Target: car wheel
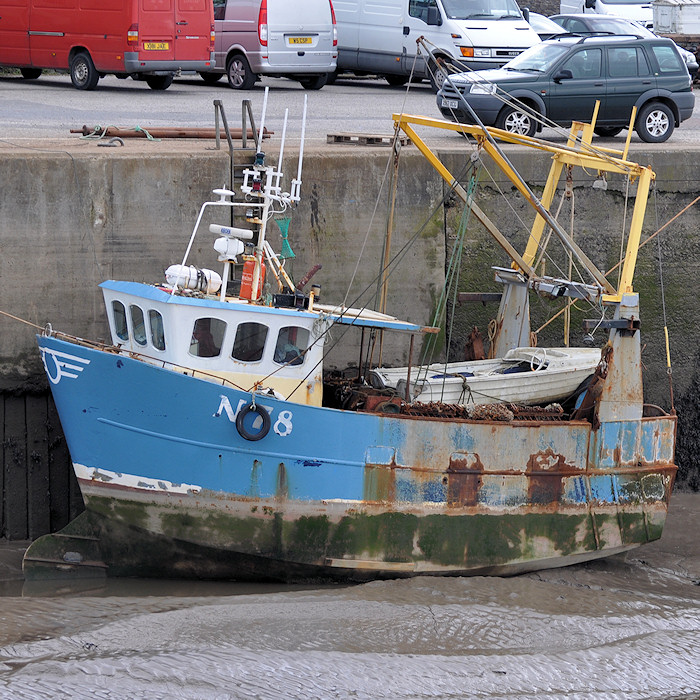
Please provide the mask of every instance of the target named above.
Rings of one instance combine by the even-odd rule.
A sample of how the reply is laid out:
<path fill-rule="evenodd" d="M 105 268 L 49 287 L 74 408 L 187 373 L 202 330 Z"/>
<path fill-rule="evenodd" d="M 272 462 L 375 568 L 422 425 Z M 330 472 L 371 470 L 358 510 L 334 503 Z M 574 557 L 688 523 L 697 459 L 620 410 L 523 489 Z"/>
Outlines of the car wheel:
<path fill-rule="evenodd" d="M 533 137 L 537 129 L 537 123 L 532 114 L 522 109 L 510 107 L 505 107 L 500 113 L 496 122 L 497 127 L 511 133 Z"/>
<path fill-rule="evenodd" d="M 642 140 L 649 143 L 656 143 L 665 142 L 670 136 L 674 130 L 675 122 L 674 116 L 672 110 L 665 104 L 658 102 L 653 102 L 644 106 L 639 113 L 636 122 L 635 129 Z"/>
<path fill-rule="evenodd" d="M 42 69 L 32 68 L 21 68 L 20 71 L 21 74 L 24 79 L 35 79 L 39 78 L 42 73 Z"/>
<path fill-rule="evenodd" d="M 400 75 L 390 75 L 392 74 L 384 76 L 388 84 L 393 87 L 400 87 L 404 85 L 408 82 L 408 76 Z"/>
<path fill-rule="evenodd" d="M 334 85 L 339 76 L 339 72 L 336 68 L 336 70 L 332 72 L 327 74 L 327 79 L 326 84 L 328 85 Z"/>
<path fill-rule="evenodd" d="M 223 73 L 204 72 L 200 72 L 199 74 L 203 81 L 208 85 L 214 85 L 223 77 Z"/>
<path fill-rule="evenodd" d="M 228 80 L 230 87 L 234 89 L 245 90 L 251 89 L 255 84 L 257 77 L 251 70 L 249 63 L 245 56 L 240 53 L 231 57 L 228 62 L 226 71 Z"/>
<path fill-rule="evenodd" d="M 595 134 L 602 137 L 613 137 L 618 135 L 623 129 L 622 127 L 596 127 L 594 130 Z"/>
<path fill-rule="evenodd" d="M 88 54 L 84 52 L 80 52 L 73 57 L 70 63 L 70 77 L 75 88 L 82 90 L 92 90 L 97 86 L 99 79 L 99 74 L 96 70 L 92 60 Z"/>
<path fill-rule="evenodd" d="M 172 84 L 173 80 L 173 75 L 157 75 L 155 76 L 146 76 L 145 80 L 151 89 L 160 91 L 165 90 Z"/>
<path fill-rule="evenodd" d="M 300 84 L 307 90 L 318 90 L 322 88 L 327 82 L 327 74 L 321 74 L 299 79 Z"/>
<path fill-rule="evenodd" d="M 447 69 L 447 59 L 441 56 L 435 57 L 431 56 L 427 61 L 428 69 L 428 76 L 432 89 L 436 93 L 441 89 L 448 72 Z"/>

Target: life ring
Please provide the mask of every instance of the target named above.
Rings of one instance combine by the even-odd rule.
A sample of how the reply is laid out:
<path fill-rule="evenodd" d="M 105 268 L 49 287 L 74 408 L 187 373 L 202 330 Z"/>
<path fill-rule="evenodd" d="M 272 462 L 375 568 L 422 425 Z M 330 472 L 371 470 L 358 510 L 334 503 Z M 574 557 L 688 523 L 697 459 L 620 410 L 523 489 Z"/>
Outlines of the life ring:
<path fill-rule="evenodd" d="M 268 411 L 263 407 L 252 402 L 245 405 L 238 413 L 236 419 L 236 427 L 240 435 L 245 439 L 251 441 L 256 441 L 265 437 L 269 432 L 271 425 L 271 420 Z M 250 433 L 244 426 L 244 419 L 250 412 L 254 412 L 258 414 L 262 420 L 262 426 L 260 430 L 254 433 Z"/>

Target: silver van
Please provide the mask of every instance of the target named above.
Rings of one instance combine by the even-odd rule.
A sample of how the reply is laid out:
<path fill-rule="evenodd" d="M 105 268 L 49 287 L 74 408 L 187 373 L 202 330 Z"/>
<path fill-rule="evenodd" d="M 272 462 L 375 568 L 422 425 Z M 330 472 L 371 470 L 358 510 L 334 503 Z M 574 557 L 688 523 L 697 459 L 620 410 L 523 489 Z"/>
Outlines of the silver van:
<path fill-rule="evenodd" d="M 337 56 L 337 34 L 334 10 L 331 0 L 304 0 L 298 3 L 287 0 L 213 0 L 215 21 L 215 47 L 216 67 L 214 71 L 199 73 L 207 84 L 215 84 L 225 73 L 230 86 L 235 89 L 250 89 L 262 75 L 285 77 L 299 81 L 306 89 L 319 89 L 325 85 L 329 74 L 335 72 Z"/>

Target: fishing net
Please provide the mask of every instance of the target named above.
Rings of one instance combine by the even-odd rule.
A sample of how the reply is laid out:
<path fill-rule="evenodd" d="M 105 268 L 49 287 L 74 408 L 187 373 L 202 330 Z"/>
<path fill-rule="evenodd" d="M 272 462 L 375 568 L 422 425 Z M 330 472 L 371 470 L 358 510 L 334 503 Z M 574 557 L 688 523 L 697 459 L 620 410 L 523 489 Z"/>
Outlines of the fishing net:
<path fill-rule="evenodd" d="M 290 220 L 290 218 L 284 218 L 276 221 L 281 233 L 282 241 L 281 250 L 278 257 L 282 259 L 292 259 L 296 257 L 288 241 L 288 231 Z"/>

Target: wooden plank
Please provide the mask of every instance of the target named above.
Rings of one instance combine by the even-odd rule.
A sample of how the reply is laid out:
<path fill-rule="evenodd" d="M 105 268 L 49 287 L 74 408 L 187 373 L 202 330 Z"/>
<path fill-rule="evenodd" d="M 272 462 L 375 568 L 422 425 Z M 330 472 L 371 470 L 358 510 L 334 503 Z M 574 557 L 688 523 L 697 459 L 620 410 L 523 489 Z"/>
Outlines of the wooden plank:
<path fill-rule="evenodd" d="M 25 401 L 24 397 L 12 396 L 6 396 L 5 405 L 4 427 L 5 431 L 3 444 L 4 458 L 6 526 L 6 536 L 10 539 L 28 539 L 27 506 L 27 457 L 26 440 Z"/>
<path fill-rule="evenodd" d="M 65 438 L 57 411 L 52 397 L 49 393 L 47 400 L 47 432 L 49 455 L 49 479 L 50 501 L 49 509 L 50 519 L 50 531 L 55 532 L 67 525 L 71 518 L 71 510 L 70 501 L 71 497 L 70 482 L 70 476 L 72 472 L 72 466 Z"/>
<path fill-rule="evenodd" d="M 376 146 L 391 146 L 394 141 L 394 135 L 361 134 L 341 132 L 327 135 L 327 143 L 339 143 L 355 145 Z M 399 143 L 403 146 L 410 145 L 411 141 L 406 135 L 399 135 Z"/>
<path fill-rule="evenodd" d="M 26 395 L 27 473 L 27 497 L 29 538 L 33 540 L 42 535 L 50 532 L 49 456 L 48 451 L 47 424 L 47 395 Z"/>

